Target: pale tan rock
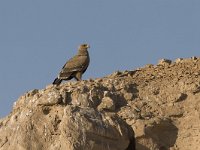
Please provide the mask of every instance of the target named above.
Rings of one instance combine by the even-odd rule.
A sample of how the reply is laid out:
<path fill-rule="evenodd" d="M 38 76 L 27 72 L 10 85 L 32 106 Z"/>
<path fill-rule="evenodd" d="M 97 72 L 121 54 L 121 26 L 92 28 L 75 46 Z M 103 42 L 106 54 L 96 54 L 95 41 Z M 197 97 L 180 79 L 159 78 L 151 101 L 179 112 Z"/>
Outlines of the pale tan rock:
<path fill-rule="evenodd" d="M 125 99 L 129 101 L 132 100 L 133 100 L 134 95 L 131 93 L 125 93 L 124 96 Z"/>
<path fill-rule="evenodd" d="M 167 59 L 161 59 L 160 61 L 159 59 L 158 65 L 169 65 L 173 62 L 171 60 Z"/>
<path fill-rule="evenodd" d="M 134 135 L 136 140 L 136 150 L 198 150 L 200 143 L 200 76 L 200 58 L 195 58 L 181 59 L 175 62 L 168 63 L 164 61 L 159 65 L 151 66 L 147 66 L 134 71 L 117 72 L 106 77 L 96 79 L 77 82 L 72 81 L 64 83 L 59 86 L 47 86 L 46 89 L 37 90 L 33 90 L 24 94 L 14 103 L 12 112 L 7 117 L 0 119 L 0 150 L 25 150 L 29 149 L 36 150 L 102 150 L 132 150 L 134 146 Z"/>
<path fill-rule="evenodd" d="M 98 106 L 98 110 L 101 110 L 99 111 L 104 110 L 111 111 L 115 111 L 115 104 L 113 100 L 114 99 L 112 99 L 109 97 L 104 97 L 102 100 L 101 104 Z"/>
<path fill-rule="evenodd" d="M 182 58 L 178 58 L 174 61 L 177 63 L 179 63 L 184 59 Z"/>
<path fill-rule="evenodd" d="M 72 105 L 68 105 L 64 107 L 57 105 L 52 106 L 52 105 L 41 104 L 42 106 L 33 105 L 31 112 L 27 107 L 23 108 L 20 108 L 20 114 L 16 113 L 12 113 L 12 117 L 6 118 L 6 125 L 2 124 L 0 130 L 0 149 L 4 150 L 11 149 L 21 150 L 22 149 L 26 150 L 28 149 L 39 150 L 37 149 L 46 150 L 52 150 L 56 149 L 65 150 L 63 149 L 71 150 L 90 149 L 95 150 L 99 150 L 103 149 L 108 150 L 118 150 L 125 149 L 129 146 L 134 134 L 132 130 L 124 121 L 114 114 L 110 116 L 99 112 L 92 108 L 88 107 L 80 107 Z"/>

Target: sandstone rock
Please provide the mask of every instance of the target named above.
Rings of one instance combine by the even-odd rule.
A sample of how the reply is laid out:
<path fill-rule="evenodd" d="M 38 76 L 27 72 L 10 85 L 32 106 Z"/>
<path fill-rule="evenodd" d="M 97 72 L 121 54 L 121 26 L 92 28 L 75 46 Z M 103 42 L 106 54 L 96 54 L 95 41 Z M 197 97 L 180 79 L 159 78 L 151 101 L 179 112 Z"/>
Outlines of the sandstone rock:
<path fill-rule="evenodd" d="M 113 150 L 128 150 L 135 149 L 135 144 L 134 133 L 131 127 L 124 121 L 114 113 L 106 113 L 95 110 L 98 105 L 93 103 L 101 98 L 101 95 L 111 95 L 108 93 L 98 92 L 105 89 L 101 86 L 92 88 L 94 92 L 90 91 L 84 84 L 83 86 L 77 85 L 77 88 L 71 89 L 72 85 L 68 87 L 64 85 L 59 88 L 52 86 L 48 86 L 47 89 L 31 91 L 20 97 L 13 107 L 13 110 L 11 114 L 0 122 L 1 127 L 0 130 L 0 149 L 4 150 L 24 150 L 30 149 L 37 150 L 66 150 L 64 149 L 71 150 L 100 150 L 104 149 Z M 106 109 L 114 111 L 115 109 L 115 105 L 113 101 L 110 97 L 103 97 L 100 105 L 105 106 Z"/>
<path fill-rule="evenodd" d="M 102 111 L 101 110 L 111 111 L 115 111 L 115 104 L 113 100 L 109 97 L 104 97 L 102 100 L 101 104 L 98 106 L 98 110 Z"/>
<path fill-rule="evenodd" d="M 160 61 L 159 59 L 158 65 L 169 65 L 173 62 L 171 60 L 167 59 L 161 59 Z"/>
<path fill-rule="evenodd" d="M 197 57 L 196 56 L 192 56 L 191 59 L 196 60 L 197 60 Z"/>
<path fill-rule="evenodd" d="M 128 101 L 133 100 L 134 96 L 133 93 L 124 93 L 124 98 Z"/>
<path fill-rule="evenodd" d="M 41 106 L 33 105 L 32 112 L 27 108 L 21 108 L 21 113 L 12 113 L 12 117 L 6 118 L 6 125 L 3 124 L 0 129 L 0 149 L 4 150 L 11 149 L 9 150 L 15 149 L 19 150 L 23 149 L 46 150 L 53 150 L 58 149 L 62 150 L 66 149 L 71 150 L 81 150 L 79 149 L 87 150 L 91 149 L 96 150 L 108 149 L 109 150 L 118 150 L 127 149 L 128 147 L 132 147 L 134 149 L 133 145 L 131 146 L 131 143 L 134 143 L 134 134 L 132 129 L 121 119 L 117 115 L 113 114 L 107 114 L 101 113 L 90 107 L 80 107 L 73 105 L 68 105 L 64 107 L 57 105 L 48 105 L 44 104 Z M 13 116 L 16 119 L 13 122 Z"/>
<path fill-rule="evenodd" d="M 174 61 L 177 63 L 181 62 L 183 59 L 184 58 L 178 58 Z"/>
<path fill-rule="evenodd" d="M 106 77 L 77 82 L 71 81 L 64 83 L 57 87 L 49 84 L 45 89 L 28 91 L 14 103 L 12 112 L 7 117 L 0 119 L 0 150 L 25 150 L 29 149 L 36 150 L 67 150 L 103 150 L 134 150 L 135 144 L 137 150 L 186 150 L 199 149 L 200 141 L 200 98 L 200 58 L 194 57 L 186 59 L 179 59 L 174 62 L 166 60 L 162 60 L 159 64 L 154 66 L 148 65 L 133 71 L 116 72 Z"/>

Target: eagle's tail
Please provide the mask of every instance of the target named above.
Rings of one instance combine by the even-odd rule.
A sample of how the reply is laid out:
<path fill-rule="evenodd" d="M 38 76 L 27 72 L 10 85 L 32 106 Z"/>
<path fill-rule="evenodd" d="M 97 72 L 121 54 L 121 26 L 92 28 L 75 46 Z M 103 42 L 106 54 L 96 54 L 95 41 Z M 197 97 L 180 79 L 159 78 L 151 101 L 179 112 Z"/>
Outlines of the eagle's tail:
<path fill-rule="evenodd" d="M 62 81 L 62 79 L 56 78 L 53 83 L 54 84 L 59 85 Z"/>

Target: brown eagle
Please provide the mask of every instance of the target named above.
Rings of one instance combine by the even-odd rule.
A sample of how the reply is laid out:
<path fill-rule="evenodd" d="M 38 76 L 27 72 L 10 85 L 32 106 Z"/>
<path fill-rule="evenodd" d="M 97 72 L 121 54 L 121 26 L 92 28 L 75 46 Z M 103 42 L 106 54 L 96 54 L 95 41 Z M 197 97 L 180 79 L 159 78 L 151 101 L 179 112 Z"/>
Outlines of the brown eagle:
<path fill-rule="evenodd" d="M 69 59 L 63 67 L 58 76 L 54 81 L 53 84 L 59 85 L 62 81 L 63 80 L 72 80 L 70 79 L 74 78 L 78 81 L 80 81 L 82 77 L 82 74 L 85 72 L 89 65 L 90 60 L 88 51 L 87 49 L 91 47 L 87 44 L 83 44 L 79 46 L 78 51 L 78 52 L 73 58 Z"/>

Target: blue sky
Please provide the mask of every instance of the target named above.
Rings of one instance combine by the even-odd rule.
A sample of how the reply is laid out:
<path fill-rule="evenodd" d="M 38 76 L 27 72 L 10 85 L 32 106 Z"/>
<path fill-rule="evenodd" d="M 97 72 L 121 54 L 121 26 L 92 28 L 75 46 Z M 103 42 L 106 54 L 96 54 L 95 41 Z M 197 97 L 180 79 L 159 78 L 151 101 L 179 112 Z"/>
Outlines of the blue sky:
<path fill-rule="evenodd" d="M 1 70 L 0 75 L 0 118 L 6 115 L 11 111 L 13 103 L 20 96 L 31 89 L 40 89 L 51 83 L 57 75 L 64 63 L 76 53 L 78 45 L 82 43 L 89 43 L 91 46 L 90 50 L 91 63 L 87 71 L 82 78 L 87 79 L 101 77 L 112 73 L 118 70 L 133 70 L 146 64 L 156 64 L 159 59 L 163 58 L 174 59 L 182 57 L 200 56 L 200 0 L 128 0 L 124 1 L 120 0 L 83 0 L 13 0 L 0 0 L 0 66 Z"/>

